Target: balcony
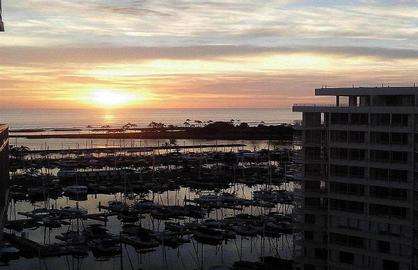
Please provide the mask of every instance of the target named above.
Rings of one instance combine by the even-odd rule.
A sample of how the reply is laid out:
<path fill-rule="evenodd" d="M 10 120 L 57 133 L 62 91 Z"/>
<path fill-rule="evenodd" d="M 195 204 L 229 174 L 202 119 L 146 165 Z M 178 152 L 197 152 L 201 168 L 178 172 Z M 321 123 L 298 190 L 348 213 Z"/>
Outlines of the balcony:
<path fill-rule="evenodd" d="M 296 112 L 320 112 L 326 110 L 327 110 L 330 108 L 335 108 L 337 107 L 336 104 L 321 104 L 305 103 L 302 103 L 298 104 L 294 104 L 292 108 L 293 111 Z M 348 107 L 348 105 L 346 106 L 340 104 L 341 107 Z"/>
<path fill-rule="evenodd" d="M 303 103 L 301 104 L 294 104 L 292 108 L 293 112 L 325 112 L 323 111 L 332 112 L 348 112 L 371 113 L 391 113 L 389 112 L 398 113 L 408 113 L 406 114 L 414 113 L 415 109 L 415 106 L 351 106 L 345 103 L 341 103 L 337 106 L 336 104 L 315 104 Z"/>

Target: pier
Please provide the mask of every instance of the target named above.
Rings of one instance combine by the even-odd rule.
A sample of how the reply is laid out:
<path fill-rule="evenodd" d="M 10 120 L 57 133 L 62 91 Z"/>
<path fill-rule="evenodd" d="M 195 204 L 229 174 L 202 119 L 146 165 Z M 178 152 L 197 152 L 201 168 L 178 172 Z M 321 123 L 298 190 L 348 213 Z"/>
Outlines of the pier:
<path fill-rule="evenodd" d="M 103 147 L 82 148 L 54 149 L 29 150 L 27 154 L 38 154 L 42 155 L 55 154 L 74 154 L 78 155 L 87 154 L 91 154 L 115 152 L 132 152 L 130 153 L 138 152 L 136 153 L 145 152 L 150 152 L 158 150 L 182 150 L 199 149 L 222 148 L 242 148 L 246 146 L 245 144 L 201 144 L 197 145 L 186 145 L 182 146 L 174 145 L 152 146 L 148 147 Z"/>

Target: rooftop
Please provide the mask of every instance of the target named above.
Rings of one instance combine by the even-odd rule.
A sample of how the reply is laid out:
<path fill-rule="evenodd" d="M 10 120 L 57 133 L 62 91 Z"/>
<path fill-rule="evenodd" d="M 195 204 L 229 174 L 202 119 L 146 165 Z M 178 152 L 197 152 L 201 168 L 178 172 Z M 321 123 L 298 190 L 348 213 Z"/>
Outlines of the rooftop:
<path fill-rule="evenodd" d="M 418 94 L 418 86 L 414 86 L 408 87 L 388 87 L 390 86 L 382 87 L 352 87 L 334 88 L 330 88 L 326 87 L 315 89 L 315 95 L 320 96 L 356 96 L 389 95 L 413 95 Z"/>

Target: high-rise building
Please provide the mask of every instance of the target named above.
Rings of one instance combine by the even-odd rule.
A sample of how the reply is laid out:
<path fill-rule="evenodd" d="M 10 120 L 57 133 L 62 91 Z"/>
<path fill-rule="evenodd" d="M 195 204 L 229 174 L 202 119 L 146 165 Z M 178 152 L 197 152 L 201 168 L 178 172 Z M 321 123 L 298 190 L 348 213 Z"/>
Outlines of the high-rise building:
<path fill-rule="evenodd" d="M 4 125 L 0 125 L 0 240 L 1 242 L 4 223 L 6 221 L 8 204 L 8 197 L 9 175 L 9 146 L 8 131 L 8 127 Z"/>
<path fill-rule="evenodd" d="M 303 179 L 302 186 L 303 201 L 300 211 L 301 220 L 302 240 L 297 242 L 300 246 L 301 256 L 297 260 L 299 269 L 351 269 L 408 270 L 417 269 L 418 172 L 418 87 L 393 87 L 323 88 L 314 90 L 317 96 L 335 96 L 335 103 L 330 105 L 320 104 L 295 104 L 292 109 L 303 114 L 301 129 L 303 133 L 302 140 Z"/>

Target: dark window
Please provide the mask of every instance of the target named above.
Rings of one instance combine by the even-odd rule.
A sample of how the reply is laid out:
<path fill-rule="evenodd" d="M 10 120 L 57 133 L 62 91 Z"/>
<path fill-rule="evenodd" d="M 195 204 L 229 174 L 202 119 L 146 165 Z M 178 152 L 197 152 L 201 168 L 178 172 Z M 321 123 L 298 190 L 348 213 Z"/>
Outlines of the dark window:
<path fill-rule="evenodd" d="M 350 117 L 350 124 L 357 125 L 367 125 L 368 123 L 368 114 L 360 113 L 352 113 Z"/>
<path fill-rule="evenodd" d="M 408 159 L 408 153 L 406 152 L 401 152 L 393 151 L 395 152 L 391 152 L 391 161 L 394 163 L 399 163 L 403 164 L 407 163 Z"/>
<path fill-rule="evenodd" d="M 309 214 L 305 214 L 305 223 L 308 224 L 315 224 L 315 215 Z"/>
<path fill-rule="evenodd" d="M 348 152 L 347 149 L 343 148 L 331 148 L 331 158 L 336 159 L 346 160 L 348 156 Z"/>
<path fill-rule="evenodd" d="M 305 197 L 305 207 L 310 208 L 317 208 L 315 209 L 321 208 L 321 203 L 320 198 L 309 197 Z"/>
<path fill-rule="evenodd" d="M 389 126 L 390 124 L 390 114 L 371 114 L 371 125 L 376 126 Z"/>
<path fill-rule="evenodd" d="M 330 182 L 330 191 L 334 193 L 343 194 L 353 195 L 362 196 L 364 195 L 364 186 L 359 184 L 351 184 L 335 182 Z"/>
<path fill-rule="evenodd" d="M 382 269 L 385 270 L 399 270 L 399 262 L 397 262 L 389 260 L 383 260 L 382 263 Z"/>
<path fill-rule="evenodd" d="M 370 135 L 370 140 L 372 144 L 389 144 L 390 142 L 390 135 L 389 133 L 381 132 L 371 132 Z"/>
<path fill-rule="evenodd" d="M 332 113 L 331 116 L 331 124 L 340 125 L 344 125 L 348 124 L 348 114 L 344 113 Z"/>
<path fill-rule="evenodd" d="M 378 241 L 378 251 L 382 253 L 390 253 L 390 242 L 384 241 Z"/>
<path fill-rule="evenodd" d="M 370 153 L 370 159 L 371 161 L 382 162 L 390 162 L 390 153 L 389 151 L 375 150 L 371 150 Z"/>
<path fill-rule="evenodd" d="M 317 177 L 321 176 L 321 173 L 322 169 L 320 164 L 305 164 L 305 176 L 312 177 Z"/>
<path fill-rule="evenodd" d="M 373 216 L 379 216 L 395 218 L 402 219 L 406 219 L 407 217 L 407 213 L 408 209 L 403 207 L 399 207 L 386 205 L 374 204 L 370 204 L 369 207 L 369 214 Z"/>
<path fill-rule="evenodd" d="M 313 231 L 304 231 L 304 236 L 305 240 L 312 240 L 314 239 L 314 235 Z"/>
<path fill-rule="evenodd" d="M 360 161 L 365 159 L 366 154 L 365 150 L 361 149 L 350 149 L 349 152 L 349 159 L 352 160 L 358 160 Z"/>
<path fill-rule="evenodd" d="M 331 165 L 331 169 L 330 167 L 331 172 L 331 176 L 342 177 L 347 177 L 348 175 L 348 167 L 346 166 L 335 165 Z"/>
<path fill-rule="evenodd" d="M 327 251 L 328 250 L 324 249 L 315 248 L 315 258 L 322 260 L 327 260 Z"/>
<path fill-rule="evenodd" d="M 352 143 L 364 143 L 365 141 L 365 132 L 355 131 L 351 131 L 353 132 L 349 132 L 349 142 Z"/>
<path fill-rule="evenodd" d="M 349 247 L 360 248 L 364 248 L 365 244 L 365 240 L 363 238 L 354 236 L 345 235 L 343 234 L 331 233 L 330 236 L 330 242 L 339 245 Z"/>
<path fill-rule="evenodd" d="M 353 264 L 354 262 L 354 254 L 349 252 L 340 251 L 339 258 L 340 262 L 342 263 L 349 264 Z"/>
<path fill-rule="evenodd" d="M 352 213 L 356 213 L 363 214 L 364 210 L 364 203 L 360 202 L 343 200 L 333 199 L 331 199 L 330 202 L 330 206 L 331 210 L 343 211 Z"/>
<path fill-rule="evenodd" d="M 391 133 L 391 144 L 401 145 L 405 145 L 408 144 L 408 134 L 404 133 Z"/>
<path fill-rule="evenodd" d="M 403 182 L 407 182 L 408 178 L 408 171 L 404 170 L 389 170 L 389 175 L 390 181 Z"/>
<path fill-rule="evenodd" d="M 319 130 L 305 130 L 305 142 L 308 143 L 321 143 L 321 131 Z"/>
<path fill-rule="evenodd" d="M 403 127 L 407 127 L 408 125 L 408 115 L 406 114 L 393 114 L 392 117 L 392 123 L 391 121 L 392 126 Z"/>
<path fill-rule="evenodd" d="M 320 160 L 321 158 L 321 149 L 318 147 L 306 147 L 304 148 L 305 152 L 305 159 L 308 160 Z"/>
<path fill-rule="evenodd" d="M 348 137 L 348 133 L 345 131 L 331 131 L 330 136 L 332 142 L 347 143 Z"/>
<path fill-rule="evenodd" d="M 370 196 L 373 197 L 385 199 L 395 200 L 406 201 L 407 199 L 407 192 L 405 189 L 391 188 L 376 186 L 370 186 Z"/>
<path fill-rule="evenodd" d="M 364 171 L 365 171 L 363 167 L 349 167 L 349 177 L 354 178 L 364 178 Z"/>
<path fill-rule="evenodd" d="M 316 270 L 316 267 L 314 265 L 308 264 L 304 264 L 304 270 Z"/>

